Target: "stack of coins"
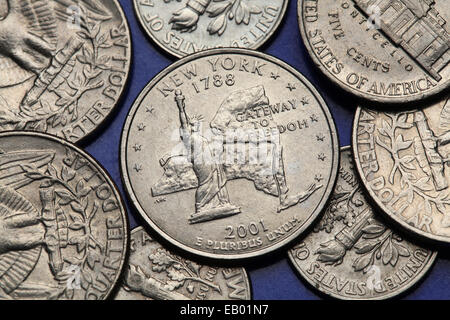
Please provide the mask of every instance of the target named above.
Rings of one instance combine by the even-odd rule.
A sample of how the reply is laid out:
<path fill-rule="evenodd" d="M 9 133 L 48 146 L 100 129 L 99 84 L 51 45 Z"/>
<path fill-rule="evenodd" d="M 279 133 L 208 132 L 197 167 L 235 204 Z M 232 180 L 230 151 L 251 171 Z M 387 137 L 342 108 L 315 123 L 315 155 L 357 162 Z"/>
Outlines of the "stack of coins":
<path fill-rule="evenodd" d="M 422 280 L 450 239 L 450 181 L 447 174 L 450 161 L 449 39 L 450 4 L 444 0 L 324 0 L 274 1 L 226 0 L 146 1 L 56 0 L 0 0 L 0 299 L 252 300 L 251 286 L 246 268 L 262 261 L 277 261 L 276 254 L 284 252 L 304 283 L 312 292 L 340 299 L 364 300 L 387 299 L 404 294 Z M 309 56 L 303 63 L 310 66 L 308 77 L 278 58 L 258 51 L 288 25 L 282 18 L 298 13 L 299 35 Z M 132 43 L 128 19 L 140 22 L 139 33 L 147 33 L 150 50 L 135 50 L 134 56 L 165 57 L 172 59 L 167 67 L 140 82 L 141 93 L 126 84 L 139 78 L 131 72 Z M 334 116 L 341 116 L 326 102 L 332 94 L 354 114 L 351 146 L 341 146 Z M 126 91 L 134 100 L 129 109 L 118 108 Z M 82 146 L 94 153 L 113 174 L 113 178 Z M 108 145 L 108 151 L 97 149 L 100 139 Z M 106 119 L 115 118 L 106 130 Z"/>
<path fill-rule="evenodd" d="M 118 1 L 87 0 L 83 1 L 47 0 L 26 1 L 0 0 L 0 249 L 0 299 L 59 299 L 68 300 L 105 299 L 110 297 L 124 270 L 129 244 L 129 224 L 124 202 L 117 187 L 103 167 L 91 156 L 75 145 L 93 136 L 118 104 L 129 75 L 131 54 L 131 37 L 127 20 Z"/>
<path fill-rule="evenodd" d="M 437 253 L 436 249 L 449 242 L 449 201 L 446 145 L 450 142 L 446 123 L 450 77 L 450 40 L 448 30 L 450 7 L 446 1 L 384 1 L 380 0 L 320 1 L 298 1 L 298 16 L 302 39 L 318 70 L 337 86 L 355 96 L 357 107 L 352 130 L 352 147 L 342 149 L 339 175 L 334 193 L 322 218 L 313 231 L 289 252 L 290 258 L 297 270 L 307 281 L 324 294 L 343 299 L 382 299 L 398 295 L 420 280 L 433 263 Z"/>

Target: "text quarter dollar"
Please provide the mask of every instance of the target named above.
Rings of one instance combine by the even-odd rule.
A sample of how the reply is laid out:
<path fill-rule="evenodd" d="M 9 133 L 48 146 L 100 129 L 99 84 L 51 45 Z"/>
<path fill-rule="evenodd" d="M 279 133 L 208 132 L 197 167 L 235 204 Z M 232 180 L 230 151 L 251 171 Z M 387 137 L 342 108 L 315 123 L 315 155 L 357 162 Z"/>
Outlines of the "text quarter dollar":
<path fill-rule="evenodd" d="M 0 134 L 0 277 L 0 299 L 35 299 L 50 300 L 59 299 L 90 300 L 105 299 L 109 296 L 120 276 L 125 259 L 128 242 L 128 223 L 125 208 L 117 189 L 105 171 L 88 155 L 74 146 L 58 138 L 39 133 L 10 132 Z"/>
<path fill-rule="evenodd" d="M 251 300 L 250 284 L 246 271 L 242 268 L 225 268 L 203 265 L 183 258 L 167 250 L 149 236 L 141 226 L 131 232 L 130 251 L 130 260 L 122 283 L 114 299 L 119 300 L 236 300 Z"/>
<path fill-rule="evenodd" d="M 130 67 L 131 53 L 131 38 L 126 18 L 117 0 L 105 1 L 45 0 L 3 1 L 1 3 L 10 3 L 10 8 L 0 20 L 0 131 L 23 130 L 49 133 L 75 143 L 89 135 L 105 121 L 117 104 L 126 84 Z"/>

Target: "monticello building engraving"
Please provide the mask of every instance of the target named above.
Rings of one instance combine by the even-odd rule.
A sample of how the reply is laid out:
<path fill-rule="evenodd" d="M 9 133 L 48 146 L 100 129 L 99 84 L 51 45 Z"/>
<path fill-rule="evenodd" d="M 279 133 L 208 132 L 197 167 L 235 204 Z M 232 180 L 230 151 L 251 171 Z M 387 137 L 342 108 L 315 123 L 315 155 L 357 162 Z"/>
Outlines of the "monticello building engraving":
<path fill-rule="evenodd" d="M 380 26 L 383 32 L 398 46 L 404 49 L 411 56 L 437 81 L 441 81 L 440 71 L 444 69 L 449 62 L 450 58 L 449 45 L 449 34 L 446 28 L 446 21 L 435 8 L 435 0 L 353 0 L 358 8 L 362 10 L 366 15 L 370 16 L 379 9 L 379 15 Z"/>

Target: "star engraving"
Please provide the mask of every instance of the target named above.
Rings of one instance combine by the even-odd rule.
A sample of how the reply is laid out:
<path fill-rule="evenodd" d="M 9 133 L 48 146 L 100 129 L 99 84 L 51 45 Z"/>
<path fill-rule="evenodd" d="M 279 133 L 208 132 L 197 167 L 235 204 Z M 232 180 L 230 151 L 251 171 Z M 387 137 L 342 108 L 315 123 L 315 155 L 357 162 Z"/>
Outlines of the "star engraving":
<path fill-rule="evenodd" d="M 136 153 L 137 152 L 138 152 L 142 150 L 142 145 L 137 144 L 136 143 L 133 147 Z"/>
<path fill-rule="evenodd" d="M 319 183 L 324 179 L 322 175 L 320 174 L 316 174 L 314 179 Z"/>
<path fill-rule="evenodd" d="M 146 112 L 151 114 L 155 114 L 153 112 L 155 111 L 154 107 L 150 106 L 151 107 L 146 107 Z"/>
<path fill-rule="evenodd" d="M 302 98 L 300 102 L 304 105 L 302 106 L 308 105 L 309 104 L 309 100 L 306 96 Z"/>
<path fill-rule="evenodd" d="M 145 123 L 142 123 L 138 124 L 138 130 L 140 131 L 144 131 L 146 127 L 144 124 Z"/>
<path fill-rule="evenodd" d="M 318 155 L 318 159 L 322 161 L 325 161 L 326 157 L 324 153 L 321 153 Z"/>
<path fill-rule="evenodd" d="M 325 138 L 326 137 L 322 134 L 318 135 L 316 135 L 317 141 L 319 141 L 323 142 Z"/>
<path fill-rule="evenodd" d="M 271 78 L 275 80 L 278 80 L 276 79 L 280 78 L 280 76 L 277 71 L 277 73 L 272 72 L 271 74 Z"/>
<path fill-rule="evenodd" d="M 318 117 L 314 114 L 310 116 L 311 121 L 314 122 L 318 122 Z"/>
<path fill-rule="evenodd" d="M 138 174 L 141 170 L 142 172 L 142 165 L 135 164 L 134 168 L 133 168 Z"/>
<path fill-rule="evenodd" d="M 296 90 L 296 86 L 294 84 L 288 83 L 288 84 L 287 88 L 292 92 L 294 90 Z"/>

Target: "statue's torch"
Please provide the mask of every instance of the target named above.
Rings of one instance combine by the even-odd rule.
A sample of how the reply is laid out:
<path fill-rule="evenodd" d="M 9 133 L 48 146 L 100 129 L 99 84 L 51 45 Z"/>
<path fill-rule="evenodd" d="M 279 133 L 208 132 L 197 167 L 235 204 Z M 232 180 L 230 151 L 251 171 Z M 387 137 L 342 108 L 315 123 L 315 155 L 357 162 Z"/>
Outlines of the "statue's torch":
<path fill-rule="evenodd" d="M 50 65 L 43 71 L 41 73 L 36 80 L 33 86 L 27 93 L 21 102 L 20 109 L 21 113 L 26 115 L 28 110 L 39 101 L 40 97 L 47 91 L 54 91 L 58 85 L 62 83 L 69 76 L 73 69 L 75 61 L 72 66 L 70 62 L 76 54 L 81 49 L 84 44 L 81 40 L 73 38 L 67 42 L 64 48 L 59 51 L 53 58 Z"/>
<path fill-rule="evenodd" d="M 59 242 L 57 215 L 55 208 L 55 194 L 53 189 L 40 190 L 40 196 L 42 204 L 42 221 L 45 226 L 46 232 L 45 239 L 47 250 L 49 254 L 50 260 L 50 266 L 54 275 L 62 271 L 63 266 L 63 262 L 60 249 Z"/>
<path fill-rule="evenodd" d="M 316 251 L 318 261 L 324 262 L 325 264 L 336 265 L 341 263 L 347 251 L 351 249 L 359 240 L 363 234 L 363 228 L 369 224 L 369 219 L 373 217 L 373 211 L 367 206 L 356 218 L 356 220 L 353 225 L 344 227 L 339 233 L 335 235 L 334 239 L 322 244 L 320 248 Z"/>
<path fill-rule="evenodd" d="M 185 96 L 183 95 L 181 90 L 176 90 L 175 95 L 175 100 L 180 111 L 184 111 L 185 107 Z"/>
<path fill-rule="evenodd" d="M 433 132 L 429 126 L 427 119 L 423 111 L 418 111 L 414 113 L 414 122 L 419 134 L 428 163 L 431 170 L 431 174 L 437 191 L 440 191 L 448 188 L 448 183 L 444 173 L 444 160 L 438 150 L 437 140 Z"/>

